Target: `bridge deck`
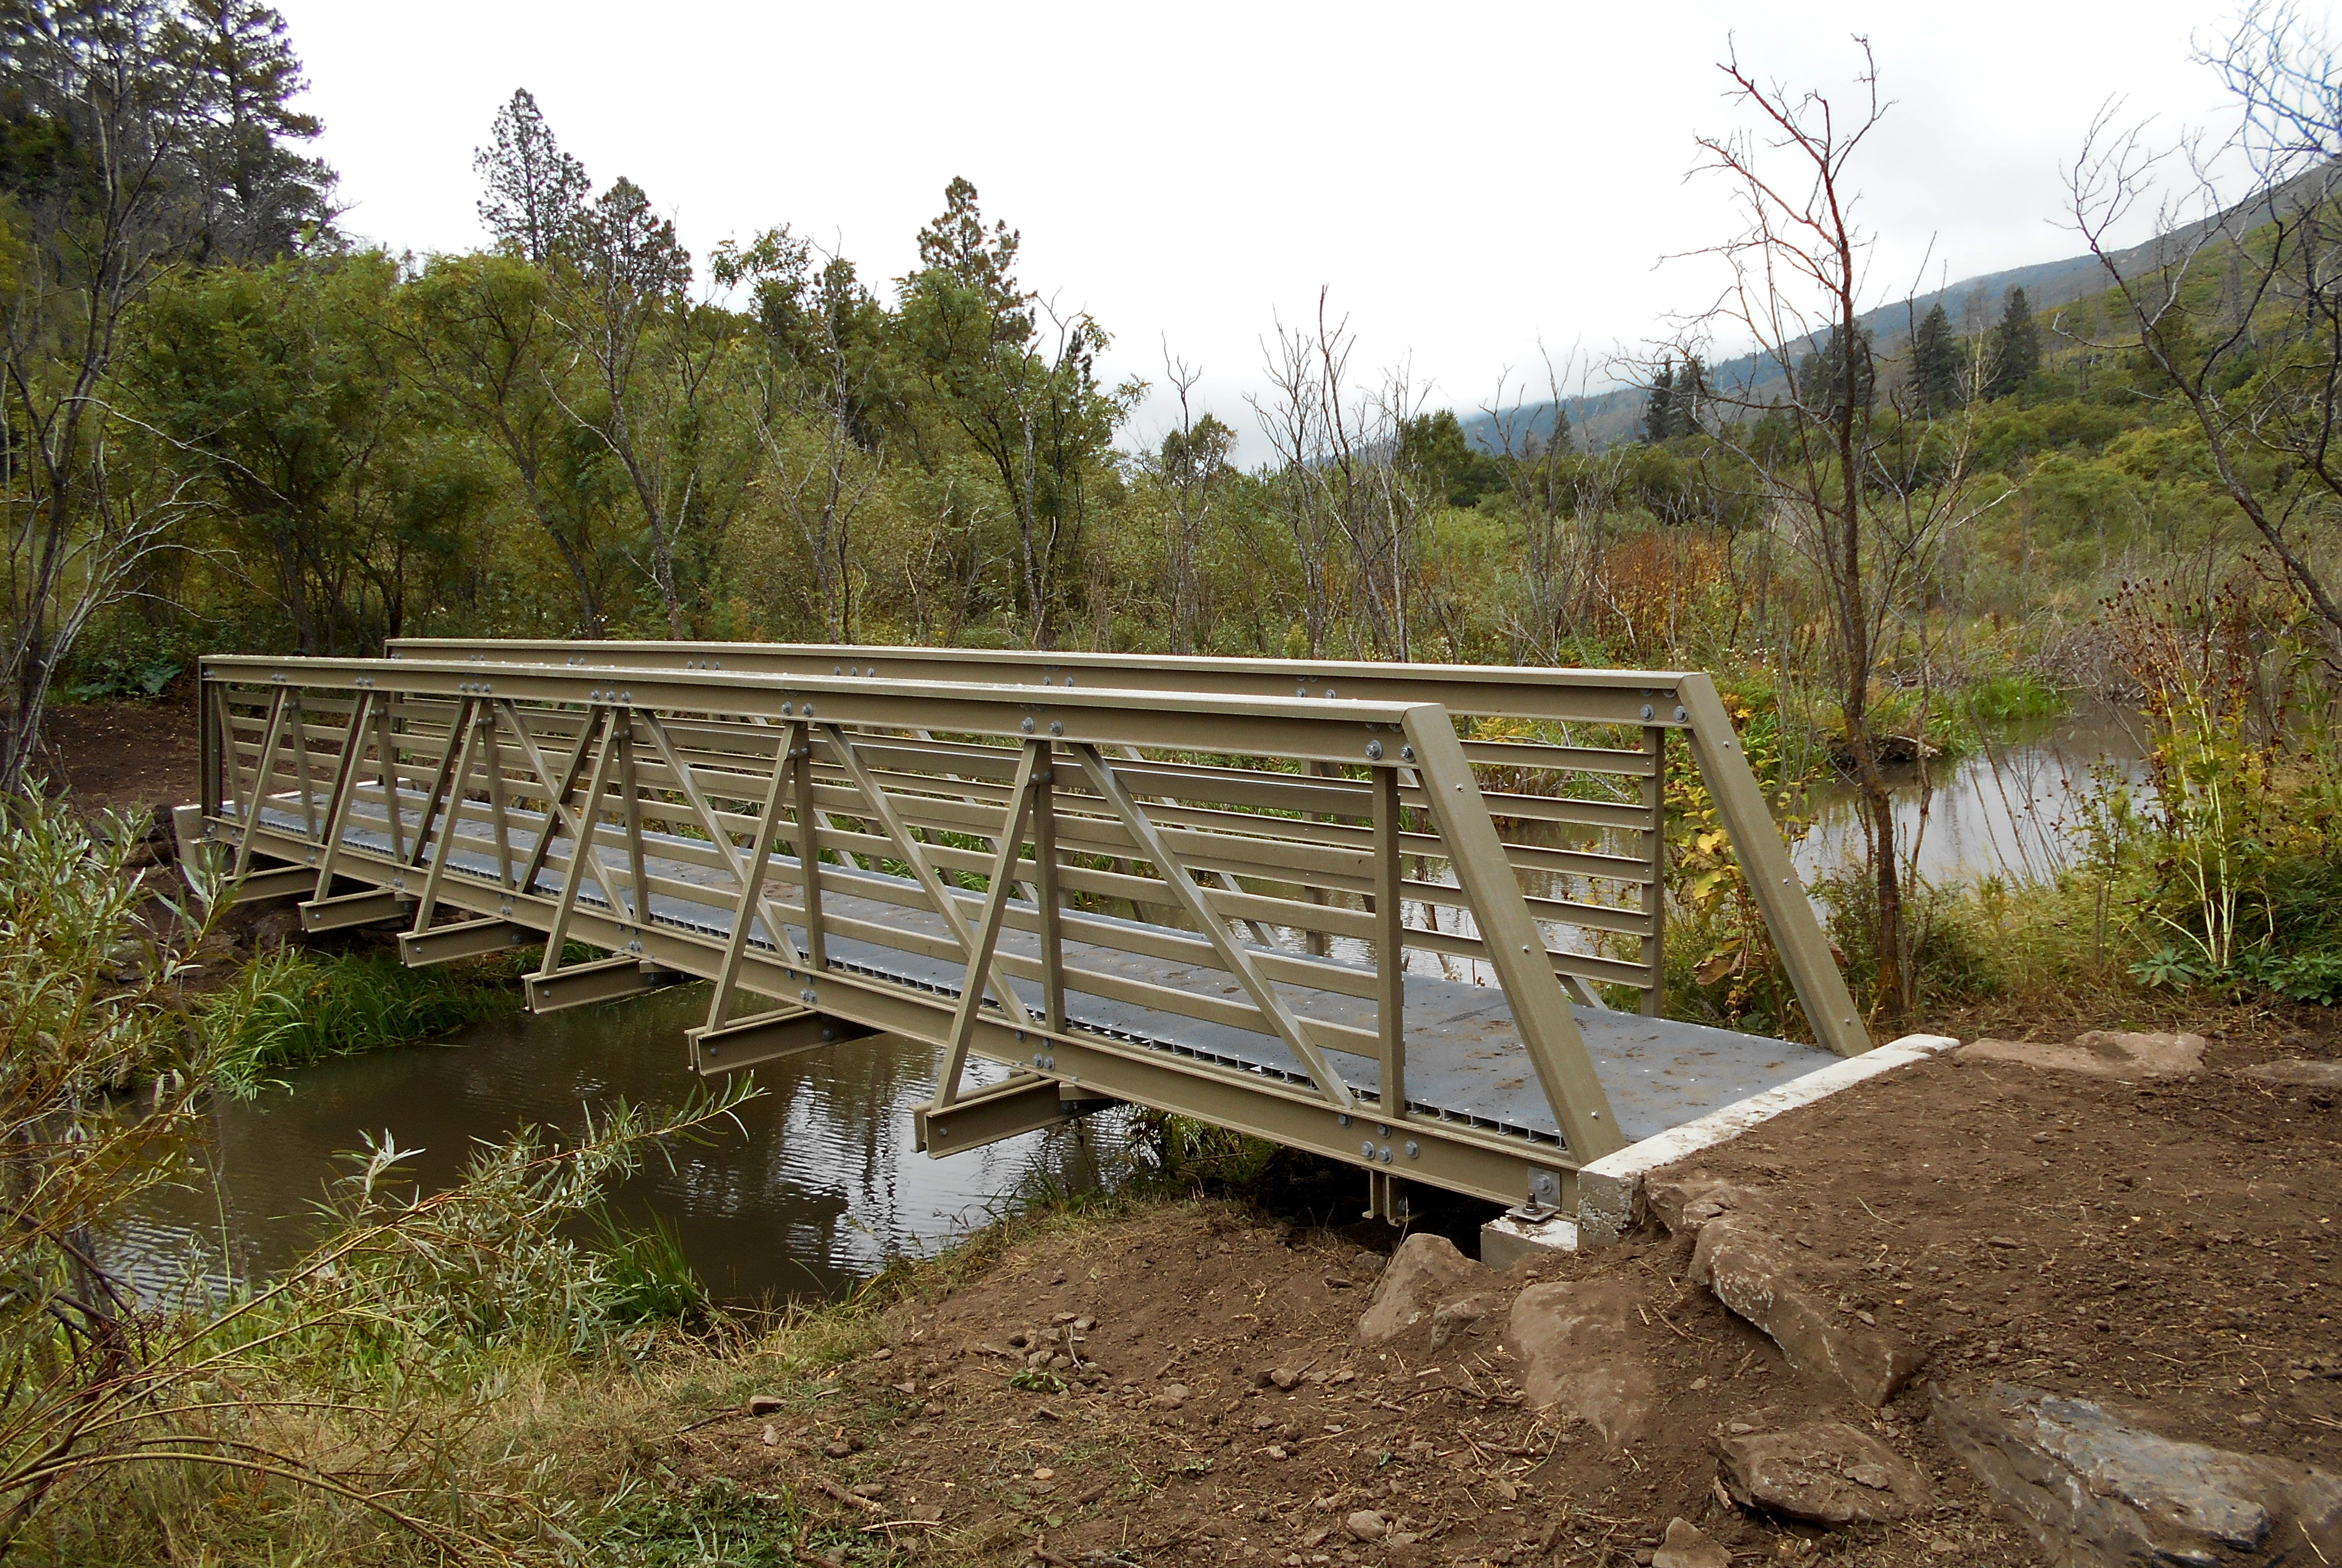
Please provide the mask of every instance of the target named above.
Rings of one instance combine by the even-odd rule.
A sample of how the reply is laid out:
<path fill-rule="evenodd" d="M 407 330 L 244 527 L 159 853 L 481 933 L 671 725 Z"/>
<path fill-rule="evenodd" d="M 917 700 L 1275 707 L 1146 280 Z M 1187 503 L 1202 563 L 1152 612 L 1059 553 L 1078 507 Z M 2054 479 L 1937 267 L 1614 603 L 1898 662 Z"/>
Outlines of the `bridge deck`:
<path fill-rule="evenodd" d="M 1639 1141 L 1829 1064 L 1837 1058 L 1822 1048 L 1687 1023 L 1572 1004 L 1572 1012 L 1623 1134 Z M 1436 974 L 1409 972 L 1404 983 L 1408 1107 L 1416 1113 L 1557 1146 L 1564 1141 L 1502 989 Z M 1075 1029 L 1297 1084 L 1310 1082 L 1306 1070 L 1279 1037 L 1085 993 L 1075 979 L 1067 984 L 1066 1016 Z M 830 917 L 886 924 L 915 944 L 948 946 L 952 938 L 940 914 L 904 904 L 910 880 L 853 866 L 824 866 L 824 910 Z M 689 850 L 695 841 L 646 831 L 646 871 L 656 879 L 710 888 L 707 901 L 651 892 L 650 922 L 723 941 L 734 919 L 727 876 L 662 849 Z M 1086 970 L 1240 1002 L 1238 981 L 1223 970 L 1079 941 L 1069 933 L 1064 945 L 1069 975 Z M 959 996 L 965 963 L 832 933 L 827 943 L 832 966 L 946 998 Z M 499 866 L 489 824 L 461 818 L 445 874 L 495 886 Z M 1330 1023 L 1374 1028 L 1372 1001 L 1279 984 L 1288 1005 Z M 388 818 L 378 801 L 354 800 L 344 844 L 383 855 L 391 852 Z M 1363 1093 L 1378 1093 L 1378 1064 L 1337 1047 L 1329 1050 L 1345 1078 Z M 277 794 L 261 811 L 264 825 L 300 833 L 305 821 L 297 794 Z M 543 815 L 517 808 L 510 814 L 511 844 L 520 856 L 534 849 Z M 1004 953 L 1038 959 L 1039 936 L 1010 928 L 999 939 Z M 403 837 L 411 845 L 423 815 L 422 794 L 402 791 Z M 565 841 L 558 841 L 539 885 L 558 893 L 565 873 Z M 1039 982 L 1018 978 L 1009 982 L 1036 1014 L 1045 1004 Z M 615 881 L 626 872 L 626 852 L 606 844 L 597 853 Z M 575 895 L 582 908 L 606 909 L 600 889 L 589 876 Z M 796 884 L 797 862 L 777 853 L 771 859 L 775 881 Z M 748 942 L 767 953 L 776 947 L 763 920 L 754 920 Z M 1088 918 L 1137 932 L 1149 926 L 1092 911 Z M 982 895 L 961 892 L 962 907 L 973 917 Z M 803 926 L 784 923 L 801 949 L 808 937 Z M 1366 974 L 1372 964 L 1321 960 Z M 365 875 L 363 862 L 345 860 L 345 873 Z M 840 890 L 865 882 L 876 897 Z"/>

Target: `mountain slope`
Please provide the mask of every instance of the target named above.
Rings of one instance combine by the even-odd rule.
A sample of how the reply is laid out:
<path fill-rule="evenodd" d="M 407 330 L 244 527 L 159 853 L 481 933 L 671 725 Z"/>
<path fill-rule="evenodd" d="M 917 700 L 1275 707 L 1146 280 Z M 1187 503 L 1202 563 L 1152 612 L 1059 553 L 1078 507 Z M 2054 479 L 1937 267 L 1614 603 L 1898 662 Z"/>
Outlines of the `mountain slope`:
<path fill-rule="evenodd" d="M 1911 330 L 1939 302 L 1963 335 L 1983 331 L 1997 320 L 2006 291 L 2021 286 L 2037 314 L 2100 295 L 2111 285 L 2105 265 L 2095 255 L 2085 254 L 1970 277 L 1872 310 L 1858 318 L 1882 355 L 1896 353 L 1907 342 Z M 2245 208 L 2263 209 L 2335 181 L 2337 170 L 2331 165 L 2306 172 L 2271 192 L 2214 217 L 2190 224 L 2113 255 L 2115 263 L 2127 277 L 2194 243 L 2235 215 L 2252 216 Z M 1562 400 L 1577 442 L 1595 450 L 1634 437 L 1646 404 L 1646 388 L 1628 384 Z M 1551 430 L 1551 404 L 1542 399 L 1501 411 L 1458 415 L 1469 439 L 1484 451 L 1501 451 L 1507 428 L 1516 445 L 1532 434 L 1541 439 Z M 1779 365 L 1769 357 L 1748 354 L 1709 366 L 1710 381 L 1716 388 L 1761 401 L 1783 380 Z M 1816 338 L 1795 345 L 1799 355 L 1818 345 Z"/>

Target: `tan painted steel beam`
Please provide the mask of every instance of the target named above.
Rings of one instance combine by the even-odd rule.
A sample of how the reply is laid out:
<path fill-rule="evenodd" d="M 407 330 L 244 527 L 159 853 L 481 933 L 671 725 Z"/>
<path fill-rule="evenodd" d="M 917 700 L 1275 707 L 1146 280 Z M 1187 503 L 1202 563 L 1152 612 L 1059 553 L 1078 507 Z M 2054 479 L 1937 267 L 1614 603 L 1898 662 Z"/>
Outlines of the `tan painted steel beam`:
<path fill-rule="evenodd" d="M 1825 934 L 1804 890 L 1710 677 L 1696 674 L 1682 680 L 1679 695 L 1693 719 L 1689 740 L 1746 879 L 1818 1041 L 1841 1057 L 1860 1054 L 1872 1045 Z"/>
<path fill-rule="evenodd" d="M 1453 850 L 1452 864 L 1470 904 L 1486 951 L 1551 1108 L 1573 1154 L 1581 1162 L 1594 1160 L 1626 1144 L 1562 991 L 1544 954 L 1543 940 L 1502 854 L 1501 843 L 1479 799 L 1476 783 L 1444 710 L 1424 709 L 1413 713 L 1406 727 L 1429 811 Z"/>

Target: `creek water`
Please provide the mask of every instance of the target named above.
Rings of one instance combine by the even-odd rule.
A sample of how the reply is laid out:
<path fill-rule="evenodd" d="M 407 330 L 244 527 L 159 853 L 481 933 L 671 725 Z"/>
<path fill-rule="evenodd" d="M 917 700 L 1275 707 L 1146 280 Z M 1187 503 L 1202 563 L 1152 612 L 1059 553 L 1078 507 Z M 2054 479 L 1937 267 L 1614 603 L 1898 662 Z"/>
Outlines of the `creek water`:
<path fill-rule="evenodd" d="M 318 1233 L 317 1205 L 330 1179 L 353 1168 L 337 1156 L 386 1133 L 415 1154 L 406 1168 L 425 1191 L 449 1183 L 479 1140 L 502 1140 L 527 1124 L 571 1134 L 617 1099 L 650 1107 L 677 1103 L 692 1087 L 681 1032 L 704 1020 L 709 989 L 695 983 L 616 1004 L 532 1018 L 517 1014 L 472 1025 L 446 1043 L 388 1051 L 304 1069 L 255 1101 L 215 1101 L 205 1151 L 211 1181 L 159 1193 L 138 1221 L 111 1238 L 111 1258 L 150 1299 L 265 1277 L 295 1262 Z M 940 1054 L 897 1039 L 872 1039 L 758 1070 L 766 1094 L 740 1108 L 739 1123 L 652 1161 L 612 1195 L 621 1217 L 659 1216 L 716 1296 L 736 1303 L 840 1294 L 897 1253 L 924 1253 L 988 1220 L 1037 1170 L 1075 1187 L 1097 1180 L 1096 1138 L 1115 1136 L 1110 1123 L 1036 1134 L 938 1162 L 912 1148 L 910 1106 L 930 1095 Z"/>
<path fill-rule="evenodd" d="M 2041 879 L 2076 863 L 2084 847 L 2080 831 L 2089 807 L 2113 783 L 2137 789 L 2147 782 L 2146 749 L 2137 714 L 2115 707 L 2087 707 L 2037 725 L 2008 741 L 1929 765 L 1924 819 L 1919 764 L 1899 769 L 1895 806 L 1898 842 L 1918 844 L 1917 870 L 1927 881 L 1946 885 L 1997 875 L 2017 882 Z M 1865 843 L 1855 792 L 1843 784 L 1825 789 L 1808 808 L 1809 823 L 1791 848 L 1797 871 L 1809 884 L 1820 874 L 1863 861 Z"/>

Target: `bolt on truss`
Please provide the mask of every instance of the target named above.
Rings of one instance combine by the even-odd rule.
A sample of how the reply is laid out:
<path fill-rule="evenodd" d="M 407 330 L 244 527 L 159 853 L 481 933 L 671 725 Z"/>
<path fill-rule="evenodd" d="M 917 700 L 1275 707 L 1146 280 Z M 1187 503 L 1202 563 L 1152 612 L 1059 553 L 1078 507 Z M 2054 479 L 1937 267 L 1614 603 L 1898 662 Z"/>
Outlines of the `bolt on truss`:
<path fill-rule="evenodd" d="M 401 918 L 410 964 L 543 943 L 528 999 L 539 1010 L 600 1001 L 684 976 L 715 982 L 691 1054 L 700 1072 L 731 1072 L 876 1033 L 927 1042 L 944 1063 L 933 1100 L 917 1113 L 922 1146 L 945 1154 L 1125 1101 L 1200 1119 L 1368 1167 L 1381 1206 L 1396 1176 L 1512 1203 L 1568 1204 L 1580 1164 L 1828 1061 L 1827 1051 L 1659 1018 L 1664 747 L 1684 730 L 1744 863 L 1817 1034 L 1840 1054 L 1868 1045 L 1706 675 L 1018 655 L 725 644 L 407 644 L 390 660 L 209 658 L 203 664 L 204 794 L 186 827 L 228 850 L 248 890 L 298 892 L 311 928 Z M 1588 741 L 1459 734 L 1459 715 L 1577 726 Z M 1637 1013 L 1604 1008 L 1599 986 L 1632 987 Z"/>

